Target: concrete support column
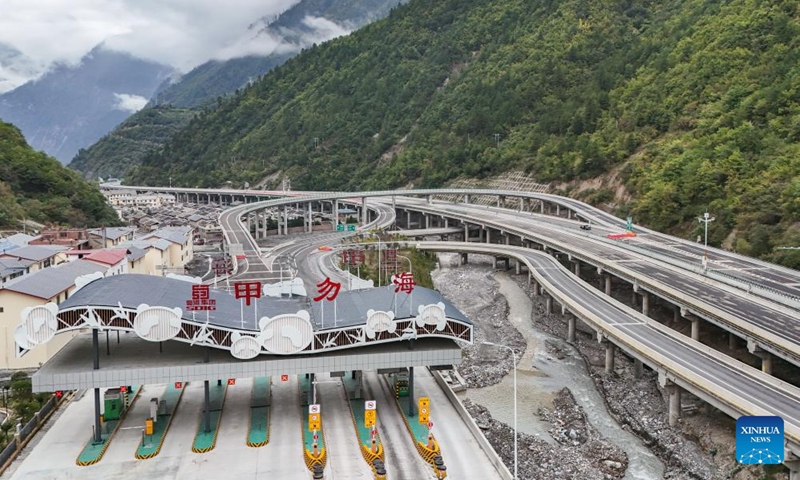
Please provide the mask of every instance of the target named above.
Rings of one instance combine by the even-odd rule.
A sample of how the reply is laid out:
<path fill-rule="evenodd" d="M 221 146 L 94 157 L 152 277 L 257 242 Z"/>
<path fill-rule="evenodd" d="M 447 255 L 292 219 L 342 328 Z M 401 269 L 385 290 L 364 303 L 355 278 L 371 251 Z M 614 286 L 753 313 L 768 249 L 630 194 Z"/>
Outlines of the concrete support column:
<path fill-rule="evenodd" d="M 699 341 L 700 331 L 700 319 L 694 315 L 690 315 L 686 317 L 691 321 L 691 338 L 694 340 Z"/>
<path fill-rule="evenodd" d="M 533 291 L 533 295 L 536 296 L 540 295 L 540 286 L 538 282 L 534 281 L 532 283 Z"/>
<path fill-rule="evenodd" d="M 470 202 L 470 198 L 469 194 L 465 194 L 463 199 L 463 203 L 465 204 L 469 204 Z"/>
<path fill-rule="evenodd" d="M 409 229 L 411 228 L 411 211 L 407 211 L 406 214 L 406 228 Z"/>
<path fill-rule="evenodd" d="M 449 228 L 449 219 L 446 217 L 440 217 L 444 220 L 443 221 L 444 228 Z"/>
<path fill-rule="evenodd" d="M 761 366 L 762 372 L 767 374 L 772 375 L 773 365 L 773 355 L 768 352 L 764 352 L 760 355 L 762 362 Z"/>
<path fill-rule="evenodd" d="M 634 359 L 634 376 L 636 379 L 640 379 L 643 375 L 643 363 L 642 361 L 638 359 Z"/>
<path fill-rule="evenodd" d="M 505 266 L 505 270 L 509 270 L 510 268 L 510 259 L 511 258 L 507 257 L 503 259 Z"/>
<path fill-rule="evenodd" d="M 492 260 L 492 267 L 493 269 L 497 269 L 498 260 L 496 256 L 495 258 L 493 255 Z"/>
<path fill-rule="evenodd" d="M 784 460 L 784 464 L 789 470 L 789 480 L 800 480 L 800 459 L 796 459 L 794 460 Z"/>
<path fill-rule="evenodd" d="M 560 204 L 556 204 L 556 216 L 560 216 Z"/>
<path fill-rule="evenodd" d="M 642 300 L 642 314 L 646 316 L 649 316 L 649 309 L 650 297 L 648 292 L 644 291 L 641 292 Z"/>
<path fill-rule="evenodd" d="M 283 209 L 284 232 L 284 235 L 288 235 L 288 206 L 284 206 Z"/>
<path fill-rule="evenodd" d="M 332 210 L 334 221 L 334 232 L 336 229 L 336 225 L 338 225 L 339 221 L 339 203 L 338 199 L 334 199 L 332 205 Z"/>
<path fill-rule="evenodd" d="M 606 339 L 605 344 L 605 373 L 610 374 L 614 372 L 615 364 L 615 345 Z"/>
<path fill-rule="evenodd" d="M 484 228 L 485 236 L 485 243 L 491 243 L 491 232 L 488 228 Z"/>
<path fill-rule="evenodd" d="M 568 327 L 567 342 L 574 343 L 576 339 L 576 318 L 574 315 L 570 315 L 568 321 Z"/>
<path fill-rule="evenodd" d="M 427 204 L 431 204 L 432 202 L 432 196 L 430 195 L 426 195 L 426 202 Z"/>
<path fill-rule="evenodd" d="M 681 308 L 677 305 L 675 305 L 673 311 L 673 323 L 677 323 L 680 320 L 681 316 Z"/>
<path fill-rule="evenodd" d="M 459 259 L 460 259 L 459 264 L 459 265 L 463 265 L 468 264 L 468 254 L 466 253 L 461 253 Z"/>
<path fill-rule="evenodd" d="M 429 229 L 430 227 L 430 216 L 427 214 L 422 214 L 424 215 L 425 225 L 425 229 Z"/>
<path fill-rule="evenodd" d="M 605 282 L 604 289 L 605 293 L 607 296 L 611 296 L 612 291 L 611 289 L 612 285 L 611 280 L 611 275 L 607 273 L 603 274 L 604 280 L 604 284 Z"/>
<path fill-rule="evenodd" d="M 95 408 L 94 423 L 95 426 L 94 431 L 94 442 L 98 443 L 102 442 L 101 429 L 100 392 L 100 388 L 94 388 L 94 404 Z M 99 330 L 96 328 L 92 330 L 93 360 L 93 370 L 99 370 L 100 366 L 99 361 L 100 356 L 99 351 Z"/>
<path fill-rule="evenodd" d="M 736 349 L 737 347 L 737 337 L 733 332 L 729 332 L 728 339 L 728 348 L 732 350 Z"/>
<path fill-rule="evenodd" d="M 552 308 L 553 304 L 553 300 L 551 296 L 547 296 L 546 299 L 546 306 L 545 313 L 549 315 L 550 313 L 551 315 L 553 310 Z"/>
<path fill-rule="evenodd" d="M 539 201 L 540 207 L 540 214 L 544 214 L 545 212 L 545 206 L 543 201 Z"/>
<path fill-rule="evenodd" d="M 677 385 L 669 381 L 665 388 L 669 395 L 668 418 L 668 422 L 671 427 L 677 425 L 681 410 L 681 397 L 682 389 Z"/>
<path fill-rule="evenodd" d="M 516 275 L 520 275 L 521 274 L 521 270 L 522 264 L 520 260 L 516 260 L 515 263 L 515 271 Z"/>
<path fill-rule="evenodd" d="M 307 231 L 310 233 L 314 232 L 313 231 L 313 214 L 312 203 L 308 201 L 308 224 Z"/>
<path fill-rule="evenodd" d="M 576 259 L 573 259 L 574 267 L 574 274 L 579 277 L 580 277 L 580 272 L 581 264 L 580 260 Z"/>
<path fill-rule="evenodd" d="M 416 413 L 415 410 L 414 391 L 414 367 L 409 367 L 409 397 L 410 401 L 408 403 L 408 414 L 410 417 L 414 417 Z"/>
<path fill-rule="evenodd" d="M 367 197 L 362 197 L 362 220 L 361 225 L 365 225 L 369 222 L 369 218 L 367 204 Z"/>

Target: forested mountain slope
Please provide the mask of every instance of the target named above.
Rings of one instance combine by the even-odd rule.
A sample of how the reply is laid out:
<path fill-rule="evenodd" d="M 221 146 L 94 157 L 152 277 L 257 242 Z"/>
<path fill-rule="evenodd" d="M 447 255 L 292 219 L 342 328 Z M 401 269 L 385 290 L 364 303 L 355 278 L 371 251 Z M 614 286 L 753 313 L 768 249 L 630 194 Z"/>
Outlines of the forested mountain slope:
<path fill-rule="evenodd" d="M 302 0 L 275 18 L 262 18 L 252 24 L 248 34 L 252 36 L 251 43 L 261 44 L 269 50 L 259 55 L 251 55 L 225 60 L 213 60 L 198 66 L 175 82 L 171 79 L 165 82 L 154 95 L 146 108 L 134 114 L 116 128 L 88 148 L 81 150 L 68 166 L 84 173 L 85 178 L 106 177 L 125 177 L 130 169 L 138 165 L 146 154 L 160 151 L 164 144 L 194 116 L 196 111 L 213 105 L 227 95 L 255 80 L 295 55 L 305 48 L 358 28 L 376 19 L 385 17 L 392 8 L 406 0 Z"/>
<path fill-rule="evenodd" d="M 64 225 L 83 226 L 115 225 L 119 223 L 118 217 L 97 188 L 85 181 L 76 173 L 63 167 L 57 160 L 41 152 L 34 151 L 26 142 L 19 129 L 8 123 L 0 122 L 0 227 L 15 226 L 23 219 L 33 220 L 44 224 L 57 223 Z"/>
<path fill-rule="evenodd" d="M 619 211 L 633 214 L 637 222 L 687 235 L 697 234 L 696 216 L 708 208 L 718 219 L 710 225 L 711 243 L 720 244 L 726 237 L 738 251 L 795 264 L 797 259 L 772 255 L 775 245 L 800 245 L 800 156 L 800 92 L 797 3 L 777 0 L 681 0 L 672 2 L 564 0 L 412 0 L 387 18 L 340 39 L 307 50 L 216 109 L 197 118 L 158 155 L 149 157 L 130 181 L 165 182 L 168 176 L 185 185 L 217 186 L 227 181 L 254 182 L 278 171 L 291 178 L 294 188 L 336 189 L 439 185 L 458 176 L 480 177 L 522 167 L 542 181 L 573 181 L 601 176 L 614 168 L 633 200 Z M 593 199 L 613 199 L 613 191 L 594 191 Z"/>
<path fill-rule="evenodd" d="M 175 133 L 187 125 L 197 112 L 187 109 L 179 109 L 166 106 L 160 106 L 152 108 L 146 108 L 132 115 L 108 134 L 103 137 L 88 149 L 81 149 L 69 165 L 70 168 L 80 171 L 88 179 L 116 177 L 124 177 L 130 169 L 138 165 L 146 154 L 159 151 L 172 137 Z"/>

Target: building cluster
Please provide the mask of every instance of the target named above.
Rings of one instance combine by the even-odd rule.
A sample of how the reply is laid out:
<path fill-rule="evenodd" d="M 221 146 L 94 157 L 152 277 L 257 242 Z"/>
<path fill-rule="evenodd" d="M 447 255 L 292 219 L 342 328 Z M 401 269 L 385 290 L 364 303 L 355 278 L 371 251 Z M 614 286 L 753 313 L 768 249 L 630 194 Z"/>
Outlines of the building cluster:
<path fill-rule="evenodd" d="M 181 226 L 187 225 L 193 227 L 198 244 L 222 240 L 222 232 L 217 220 L 221 209 L 220 205 L 212 204 L 176 203 L 175 196 L 168 194 L 139 194 L 134 190 L 128 190 L 108 189 L 103 191 L 109 202 L 115 209 L 121 219 L 130 225 L 144 231 L 155 230 L 166 227 Z"/>
<path fill-rule="evenodd" d="M 38 235 L 16 234 L 0 240 L 0 327 L 2 331 L 4 348 L 0 360 L 0 369 L 36 368 L 70 340 L 71 335 L 63 335 L 20 358 L 16 357 L 14 338 L 15 330 L 20 321 L 23 310 L 40 305 L 63 302 L 83 285 L 83 281 L 91 278 L 129 273 L 155 275 L 162 275 L 168 272 L 183 273 L 184 266 L 194 257 L 194 228 L 190 226 L 167 226 L 136 236 L 136 229 L 128 227 L 92 229 L 46 229 Z"/>

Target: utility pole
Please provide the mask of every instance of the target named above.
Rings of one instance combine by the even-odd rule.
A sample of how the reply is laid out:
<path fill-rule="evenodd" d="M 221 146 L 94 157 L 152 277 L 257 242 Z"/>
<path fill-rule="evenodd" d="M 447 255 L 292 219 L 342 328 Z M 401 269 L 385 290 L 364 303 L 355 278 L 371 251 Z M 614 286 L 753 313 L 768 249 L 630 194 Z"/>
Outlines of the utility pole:
<path fill-rule="evenodd" d="M 172 179 L 173 179 L 170 175 L 169 180 L 169 185 L 171 189 L 172 187 Z"/>
<path fill-rule="evenodd" d="M 495 132 L 494 137 L 496 141 L 496 145 L 498 149 L 499 147 L 500 134 Z"/>

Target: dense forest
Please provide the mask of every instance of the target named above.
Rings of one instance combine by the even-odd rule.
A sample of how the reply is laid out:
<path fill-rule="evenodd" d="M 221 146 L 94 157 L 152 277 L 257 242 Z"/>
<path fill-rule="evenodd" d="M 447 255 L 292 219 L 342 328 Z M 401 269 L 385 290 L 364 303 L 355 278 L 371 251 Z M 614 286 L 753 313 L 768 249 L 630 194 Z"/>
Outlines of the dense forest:
<path fill-rule="evenodd" d="M 114 177 L 124 178 L 130 169 L 141 163 L 141 161 L 148 153 L 160 151 L 164 144 L 178 131 L 187 125 L 195 113 L 191 110 L 173 108 L 169 106 L 159 106 L 152 108 L 146 108 L 132 115 L 110 133 L 106 135 L 88 149 L 81 149 L 69 165 L 69 167 L 82 172 L 85 178 L 92 179 Z"/>
<path fill-rule="evenodd" d="M 26 219 L 46 224 L 58 224 L 76 226 L 118 225 L 119 220 L 116 214 L 96 187 L 85 181 L 75 172 L 64 167 L 55 159 L 41 152 L 37 152 L 28 145 L 20 131 L 11 124 L 0 122 L 0 227 L 16 227 L 19 221 Z"/>
<path fill-rule="evenodd" d="M 129 181 L 166 184 L 168 176 L 187 186 L 216 186 L 228 181 L 254 183 L 276 172 L 291 178 L 294 188 L 342 189 L 440 185 L 459 177 L 486 177 L 512 169 L 524 169 L 541 181 L 571 182 L 606 177 L 611 170 L 632 199 L 621 203 L 612 184 L 582 195 L 596 203 L 616 202 L 618 214 L 632 214 L 638 223 L 692 237 L 700 230 L 696 217 L 707 209 L 718 218 L 710 227 L 710 243 L 727 243 L 738 251 L 800 267 L 800 258 L 787 256 L 775 246 L 800 246 L 800 156 L 799 10 L 795 2 L 776 0 L 681 0 L 666 3 L 643 0 L 593 1 L 585 0 L 413 0 L 384 19 L 347 36 L 310 49 L 195 119 L 160 154 L 148 156 Z"/>

